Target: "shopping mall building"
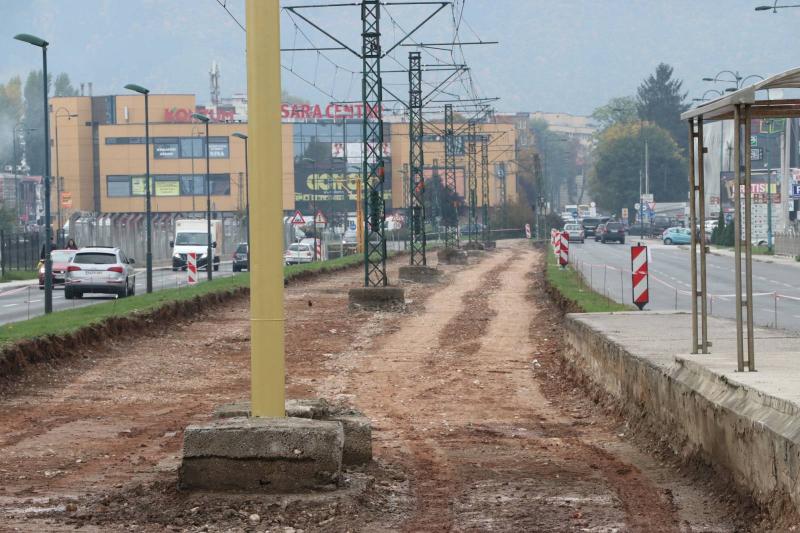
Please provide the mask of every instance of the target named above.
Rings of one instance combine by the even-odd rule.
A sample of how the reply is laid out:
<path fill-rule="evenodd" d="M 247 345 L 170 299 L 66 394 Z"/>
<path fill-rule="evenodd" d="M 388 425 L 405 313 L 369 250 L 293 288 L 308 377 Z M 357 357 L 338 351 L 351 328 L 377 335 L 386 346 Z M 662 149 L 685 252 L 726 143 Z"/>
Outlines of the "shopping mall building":
<path fill-rule="evenodd" d="M 53 180 L 52 200 L 54 225 L 58 225 L 59 211 L 63 222 L 85 215 L 140 218 L 145 208 L 144 97 L 135 95 L 56 97 L 50 100 L 52 174 L 61 178 Z M 209 126 L 208 156 L 213 217 L 230 218 L 242 213 L 246 204 L 245 144 L 232 133 L 247 133 L 247 124 L 238 120 L 242 115 L 222 106 L 210 109 L 197 105 L 193 94 L 153 94 L 149 96 L 151 190 L 153 211 L 162 218 L 200 214 L 206 210 L 206 180 L 205 125 L 191 119 L 192 112 L 208 113 L 213 119 Z M 287 216 L 298 210 L 309 216 L 315 209 L 332 214 L 354 213 L 362 154 L 361 107 L 336 104 L 283 104 L 281 108 L 283 139 L 283 206 Z M 517 193 L 515 155 L 515 132 L 513 124 L 485 123 L 476 125 L 478 136 L 489 135 L 490 206 L 501 205 L 503 188 L 508 202 L 515 201 Z M 385 128 L 386 184 L 387 214 L 403 208 L 409 154 L 408 125 L 401 116 L 387 116 Z M 425 129 L 425 178 L 443 173 L 443 144 L 440 123 Z M 460 195 L 465 194 L 466 126 L 457 123 L 457 187 Z M 29 221 L 41 217 L 41 206 L 29 201 L 23 206 Z M 478 163 L 481 156 L 478 144 Z"/>

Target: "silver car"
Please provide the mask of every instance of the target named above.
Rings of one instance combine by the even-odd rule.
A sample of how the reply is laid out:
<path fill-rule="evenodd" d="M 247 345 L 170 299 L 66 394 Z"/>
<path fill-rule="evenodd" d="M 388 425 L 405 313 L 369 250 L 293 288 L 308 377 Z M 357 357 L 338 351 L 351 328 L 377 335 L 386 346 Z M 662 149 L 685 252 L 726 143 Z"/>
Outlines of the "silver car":
<path fill-rule="evenodd" d="M 80 298 L 86 293 L 97 293 L 114 294 L 121 298 L 135 294 L 135 278 L 134 259 L 127 257 L 121 249 L 110 247 L 90 247 L 78 250 L 66 269 L 65 294 L 66 299 Z"/>

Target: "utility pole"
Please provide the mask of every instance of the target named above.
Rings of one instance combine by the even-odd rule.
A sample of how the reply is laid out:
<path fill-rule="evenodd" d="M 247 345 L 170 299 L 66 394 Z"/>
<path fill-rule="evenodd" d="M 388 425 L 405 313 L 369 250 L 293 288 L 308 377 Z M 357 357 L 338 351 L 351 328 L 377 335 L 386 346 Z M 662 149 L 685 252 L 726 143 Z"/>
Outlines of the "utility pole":
<path fill-rule="evenodd" d="M 424 195 L 424 163 L 423 140 L 421 52 L 409 52 L 409 137 L 410 151 L 409 155 L 410 169 L 409 179 L 410 203 L 410 265 L 426 266 L 426 245 Z"/>
<path fill-rule="evenodd" d="M 362 88 L 363 120 L 362 124 L 363 138 L 363 175 L 366 228 L 364 239 L 365 255 L 365 286 L 388 286 L 386 271 L 386 244 L 384 230 L 385 212 L 384 187 L 385 171 L 383 151 L 382 81 L 381 77 L 380 10 L 380 0 L 362 0 L 361 8 L 362 30 L 362 65 L 363 79 Z"/>
<path fill-rule="evenodd" d="M 477 232 L 477 165 L 476 126 L 474 120 L 470 120 L 468 124 L 468 167 L 467 171 L 468 183 L 468 237 L 469 243 L 477 242 L 478 237 Z"/>
<path fill-rule="evenodd" d="M 448 208 L 442 208 L 443 219 L 445 232 L 445 249 L 455 249 L 460 247 L 458 231 L 458 209 L 455 164 L 455 143 L 453 121 L 453 108 L 452 104 L 446 104 L 444 108 L 444 123 L 445 181 L 444 185 L 445 193 L 445 201 L 452 199 L 453 205 Z M 451 217 L 452 210 L 454 212 Z"/>
<path fill-rule="evenodd" d="M 483 241 L 487 242 L 491 239 L 490 231 L 489 208 L 490 199 L 489 194 L 489 164 L 488 157 L 489 135 L 482 135 L 481 140 L 481 185 L 482 207 Z"/>

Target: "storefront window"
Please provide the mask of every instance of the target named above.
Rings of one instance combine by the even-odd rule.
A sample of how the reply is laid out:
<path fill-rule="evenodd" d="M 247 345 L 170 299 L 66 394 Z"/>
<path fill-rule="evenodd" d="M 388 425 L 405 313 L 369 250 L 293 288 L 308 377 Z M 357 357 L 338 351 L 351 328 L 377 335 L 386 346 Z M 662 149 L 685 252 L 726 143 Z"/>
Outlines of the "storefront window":
<path fill-rule="evenodd" d="M 125 197 L 130 196 L 130 176 L 107 176 L 107 197 Z"/>

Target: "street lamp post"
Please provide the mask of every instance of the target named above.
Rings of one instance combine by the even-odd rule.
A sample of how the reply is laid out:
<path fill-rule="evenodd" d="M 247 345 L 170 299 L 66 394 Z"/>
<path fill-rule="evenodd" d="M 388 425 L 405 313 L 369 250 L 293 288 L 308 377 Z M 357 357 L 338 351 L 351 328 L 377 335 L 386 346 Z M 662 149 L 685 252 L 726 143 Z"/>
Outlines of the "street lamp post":
<path fill-rule="evenodd" d="M 58 119 L 65 116 L 69 120 L 79 115 L 70 113 L 68 109 L 62 106 L 58 108 L 54 114 L 55 143 L 56 153 L 56 170 L 57 206 L 57 221 L 59 230 L 58 233 L 57 243 L 59 247 L 63 246 L 63 241 L 64 237 L 63 232 L 62 201 L 61 197 L 63 190 L 63 179 L 60 174 L 60 159 L 59 155 L 60 149 L 58 129 Z M 66 115 L 58 114 L 62 111 L 66 111 Z"/>
<path fill-rule="evenodd" d="M 48 96 L 47 53 L 48 42 L 38 37 L 28 34 L 17 34 L 14 39 L 39 47 L 42 51 L 42 59 L 44 130 L 44 145 L 45 149 L 44 158 L 45 210 L 45 240 L 44 249 L 45 253 L 44 264 L 44 286 L 45 290 L 44 309 L 46 314 L 52 313 L 52 271 L 51 246 L 52 230 L 51 226 L 50 173 L 50 148 L 49 125 Z"/>
<path fill-rule="evenodd" d="M 206 179 L 206 188 L 207 206 L 206 210 L 207 226 L 207 253 L 206 262 L 207 278 L 210 282 L 213 278 L 212 269 L 213 271 L 212 248 L 211 213 L 210 173 L 209 135 L 209 125 L 210 119 L 208 116 L 198 113 L 193 113 L 191 117 L 202 122 L 205 124 L 205 131 Z"/>
<path fill-rule="evenodd" d="M 756 11 L 772 11 L 773 13 L 777 13 L 777 9 L 796 8 L 800 7 L 800 4 L 788 5 L 777 5 L 777 0 L 775 0 L 772 6 L 764 5 L 758 6 L 753 9 Z"/>
<path fill-rule="evenodd" d="M 153 289 L 153 285 L 152 272 L 153 268 L 152 247 L 152 224 L 151 191 L 150 162 L 149 155 L 149 90 L 141 86 L 134 84 L 127 84 L 125 88 L 143 95 L 145 103 L 145 149 L 146 171 L 145 181 L 146 211 L 146 292 L 151 293 Z"/>
<path fill-rule="evenodd" d="M 248 152 L 248 135 L 234 131 L 233 136 L 243 140 L 244 141 L 245 161 L 245 201 L 246 231 L 248 250 L 247 254 L 248 264 L 248 272 L 251 268 L 250 257 L 250 207 L 249 184 Z"/>

